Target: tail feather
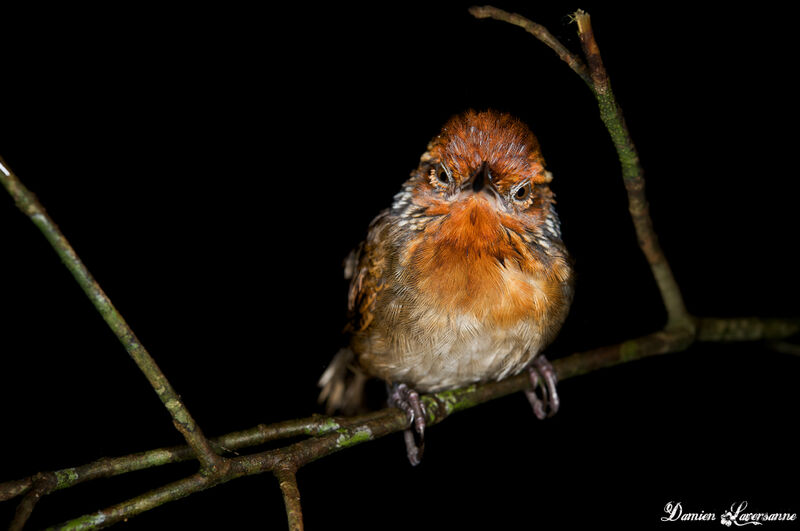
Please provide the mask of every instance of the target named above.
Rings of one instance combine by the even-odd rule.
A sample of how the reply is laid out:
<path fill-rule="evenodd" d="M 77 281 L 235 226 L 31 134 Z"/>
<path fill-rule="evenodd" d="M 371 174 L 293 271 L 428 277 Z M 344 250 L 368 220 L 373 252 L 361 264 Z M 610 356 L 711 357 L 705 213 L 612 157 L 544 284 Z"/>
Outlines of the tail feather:
<path fill-rule="evenodd" d="M 320 378 L 318 384 L 321 390 L 318 400 L 320 404 L 325 404 L 326 413 L 330 415 L 337 411 L 349 416 L 366 410 L 364 393 L 364 388 L 367 378 L 365 374 L 353 364 L 355 355 L 350 348 L 344 348 L 339 350 Z"/>

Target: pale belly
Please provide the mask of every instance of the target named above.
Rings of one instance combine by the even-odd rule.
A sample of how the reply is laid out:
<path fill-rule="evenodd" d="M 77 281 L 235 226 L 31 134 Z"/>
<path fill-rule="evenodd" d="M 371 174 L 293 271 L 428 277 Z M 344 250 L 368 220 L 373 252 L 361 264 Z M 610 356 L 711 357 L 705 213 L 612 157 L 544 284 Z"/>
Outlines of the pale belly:
<path fill-rule="evenodd" d="M 521 320 L 512 326 L 500 328 L 487 325 L 473 316 L 437 317 L 429 313 L 420 319 L 410 320 L 400 312 L 397 319 L 390 319 L 357 338 L 353 345 L 361 364 L 368 373 L 391 382 L 407 383 L 422 392 L 432 392 L 464 386 L 477 382 L 503 379 L 524 369 L 544 346 L 544 340 L 540 324 L 529 318 Z"/>

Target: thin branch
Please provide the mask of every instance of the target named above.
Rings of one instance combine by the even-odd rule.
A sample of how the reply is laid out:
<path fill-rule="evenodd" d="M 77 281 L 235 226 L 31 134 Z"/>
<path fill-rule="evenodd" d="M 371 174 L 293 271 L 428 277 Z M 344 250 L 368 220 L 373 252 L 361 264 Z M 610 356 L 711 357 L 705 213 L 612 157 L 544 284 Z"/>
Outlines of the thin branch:
<path fill-rule="evenodd" d="M 787 354 L 800 357 L 800 345 L 783 341 L 772 341 L 767 344 L 768 348 L 782 354 Z"/>
<path fill-rule="evenodd" d="M 215 476 L 198 473 L 188 477 L 158 488 L 124 502 L 52 527 L 53 530 L 75 530 L 98 529 L 106 527 L 125 520 L 130 517 L 155 508 L 168 502 L 180 499 L 223 482 L 218 479 L 219 475 Z M 227 477 L 230 473 L 227 467 L 224 472 Z"/>
<path fill-rule="evenodd" d="M 622 175 L 628 195 L 629 209 L 637 235 L 639 244 L 651 268 L 668 315 L 667 327 L 691 327 L 693 322 L 685 306 L 680 289 L 658 240 L 649 211 L 649 207 L 645 194 L 644 172 L 640 164 L 639 157 L 620 108 L 611 89 L 609 78 L 603 64 L 599 48 L 594 37 L 589 14 L 579 9 L 575 14 L 582 46 L 590 72 L 594 94 L 597 100 L 601 118 L 609 133 L 615 146 L 622 169 Z"/>
<path fill-rule="evenodd" d="M 37 474 L 33 479 L 31 488 L 19 503 L 16 510 L 14 518 L 9 527 L 9 531 L 18 531 L 22 530 L 36 505 L 42 497 L 51 491 L 53 479 L 45 474 Z"/>
<path fill-rule="evenodd" d="M 363 417 L 367 420 L 351 426 L 340 428 L 333 432 L 289 445 L 285 447 L 245 456 L 230 458 L 227 467 L 216 475 L 197 474 L 163 486 L 136 497 L 98 511 L 58 525 L 53 529 L 81 529 L 105 527 L 124 520 L 168 502 L 174 501 L 240 477 L 268 472 L 273 472 L 282 467 L 288 467 L 295 470 L 314 460 L 370 440 L 403 430 L 407 427 L 407 419 L 404 413 L 397 409 L 385 409 Z"/>
<path fill-rule="evenodd" d="M 52 479 L 49 493 L 89 481 L 102 478 L 106 478 L 168 464 L 181 462 L 193 459 L 195 455 L 189 446 L 173 446 L 112 458 L 105 458 L 83 465 L 35 475 L 24 479 L 0 484 L 0 502 L 12 499 L 29 491 L 33 486 L 39 475 L 44 475 Z M 271 441 L 299 436 L 320 436 L 368 420 L 378 412 L 355 417 L 328 417 L 319 415 L 267 425 L 261 424 L 249 429 L 235 432 L 211 439 L 211 445 L 220 453 L 261 445 Z"/>
<path fill-rule="evenodd" d="M 760 318 L 756 317 L 740 318 L 712 318 L 706 317 L 697 319 L 697 340 L 707 342 L 722 342 L 747 341 L 765 339 L 774 344 L 775 341 L 792 336 L 800 330 L 800 318 Z"/>
<path fill-rule="evenodd" d="M 59 256 L 107 324 L 120 341 L 139 368 L 144 374 L 171 415 L 175 426 L 195 453 L 204 469 L 213 471 L 223 464 L 222 460 L 214 451 L 184 404 L 154 360 L 141 344 L 106 294 L 95 280 L 61 231 L 47 213 L 34 194 L 27 189 L 1 157 L 0 159 L 0 181 L 14 200 L 16 205 L 40 230 Z"/>
<path fill-rule="evenodd" d="M 639 245 L 649 264 L 657 284 L 667 312 L 667 328 L 692 328 L 693 321 L 685 306 L 680 290 L 654 230 L 645 193 L 645 182 L 637 151 L 625 123 L 622 112 L 614 97 L 591 26 L 589 15 L 579 9 L 574 15 L 586 60 L 586 65 L 572 54 L 556 38 L 540 25 L 517 14 L 507 12 L 491 6 L 470 8 L 470 13 L 477 18 L 491 18 L 513 24 L 523 28 L 556 52 L 561 59 L 588 84 L 597 100 L 601 118 L 614 144 L 621 166 L 623 179 L 628 196 L 629 209 L 637 235 Z"/>
<path fill-rule="evenodd" d="M 214 477 L 198 474 L 159 488 L 116 505 L 62 524 L 58 529 L 75 529 L 88 524 L 107 526 L 163 504 L 243 476 L 269 472 L 277 474 L 282 467 L 296 470 L 312 461 L 371 440 L 404 430 L 407 426 L 406 415 L 393 407 L 362 415 L 344 418 L 316 416 L 235 432 L 213 439 L 212 443 L 230 450 L 255 446 L 279 438 L 305 435 L 311 437 L 285 447 L 243 456 L 231 458 L 225 472 Z M 640 359 L 684 350 L 694 342 L 694 338 L 682 330 L 669 330 L 655 333 L 613 345 L 570 355 L 553 362 L 559 381 Z M 189 447 L 177 447 L 100 460 L 83 466 L 42 474 L 22 480 L 0 484 L 0 501 L 29 492 L 36 479 L 42 476 L 55 477 L 59 481 L 49 491 L 69 487 L 85 481 L 193 458 Z M 504 380 L 422 396 L 428 412 L 428 425 L 432 426 L 441 422 L 452 414 L 528 388 L 531 380 L 522 374 Z M 796 334 L 800 329 L 800 319 L 699 319 L 696 337 L 724 341 L 777 340 Z M 738 330 L 731 335 L 719 330 Z"/>
<path fill-rule="evenodd" d="M 288 527 L 290 531 L 303 531 L 303 522 L 301 505 L 295 470 L 290 467 L 278 467 L 274 473 L 279 482 L 286 508 L 288 523 Z"/>
<path fill-rule="evenodd" d="M 589 70 L 582 60 L 571 52 L 543 26 L 515 13 L 510 13 L 492 6 L 474 6 L 469 8 L 470 14 L 479 19 L 490 18 L 518 26 L 534 36 L 553 50 L 577 74 L 589 85 L 593 85 Z"/>

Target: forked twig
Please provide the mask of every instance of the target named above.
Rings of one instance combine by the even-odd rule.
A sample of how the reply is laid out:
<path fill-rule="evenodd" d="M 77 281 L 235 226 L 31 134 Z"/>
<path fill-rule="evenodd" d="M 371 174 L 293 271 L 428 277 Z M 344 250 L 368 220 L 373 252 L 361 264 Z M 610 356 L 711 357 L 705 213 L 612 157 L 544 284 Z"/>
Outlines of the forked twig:
<path fill-rule="evenodd" d="M 362 415 L 344 418 L 316 416 L 232 433 L 213 440 L 215 444 L 222 443 L 230 450 L 257 446 L 268 441 L 305 434 L 309 438 L 282 448 L 228 459 L 229 465 L 224 473 L 213 478 L 197 474 L 96 512 L 61 524 L 58 529 L 79 529 L 104 527 L 123 520 L 162 504 L 179 499 L 242 476 L 269 472 L 278 475 L 281 468 L 296 470 L 314 460 L 405 429 L 407 425 L 406 415 L 393 407 Z M 574 354 L 552 362 L 560 381 L 640 359 L 682 351 L 695 341 L 679 330 L 658 332 L 612 345 Z M 25 479 L 0 484 L 0 501 L 7 500 L 30 492 L 39 477 L 46 475 L 59 481 L 50 491 L 62 489 L 90 480 L 191 459 L 193 454 L 187 446 L 153 451 L 97 461 L 83 466 L 41 474 Z M 422 396 L 428 415 L 428 425 L 434 426 L 453 414 L 528 388 L 531 382 L 525 373 L 504 380 Z M 800 319 L 751 319 L 702 319 L 698 321 L 698 337 L 709 341 L 778 340 L 800 331 Z M 291 509 L 299 514 L 299 500 L 294 500 Z"/>
<path fill-rule="evenodd" d="M 194 452 L 204 469 L 214 471 L 223 463 L 222 459 L 216 454 L 182 401 L 154 360 L 139 341 L 122 316 L 90 273 L 66 238 L 33 193 L 26 188 L 1 157 L 0 160 L 0 182 L 12 197 L 16 205 L 41 231 L 102 317 L 152 386 L 171 416 L 175 426 L 185 439 Z"/>
<path fill-rule="evenodd" d="M 515 13 L 511 13 L 491 6 L 474 6 L 469 8 L 469 13 L 479 19 L 490 18 L 518 26 L 531 34 L 550 48 L 578 75 L 588 84 L 592 85 L 591 75 L 586 65 L 581 58 L 574 54 L 567 48 L 543 26 Z"/>
<path fill-rule="evenodd" d="M 553 36 L 543 27 L 515 13 L 510 13 L 492 6 L 471 7 L 469 12 L 478 18 L 489 18 L 513 24 L 523 28 L 555 51 L 559 57 L 589 85 L 597 101 L 601 118 L 614 144 L 621 166 L 623 180 L 627 191 L 630 212 L 638 239 L 639 245 L 649 264 L 660 291 L 661 297 L 667 311 L 667 328 L 683 328 L 689 331 L 694 327 L 693 320 L 686 308 L 679 288 L 654 229 L 645 192 L 644 172 L 639 160 L 638 154 L 627 127 L 621 109 L 615 99 L 592 28 L 589 14 L 579 9 L 574 15 L 586 63 L 572 54 Z"/>

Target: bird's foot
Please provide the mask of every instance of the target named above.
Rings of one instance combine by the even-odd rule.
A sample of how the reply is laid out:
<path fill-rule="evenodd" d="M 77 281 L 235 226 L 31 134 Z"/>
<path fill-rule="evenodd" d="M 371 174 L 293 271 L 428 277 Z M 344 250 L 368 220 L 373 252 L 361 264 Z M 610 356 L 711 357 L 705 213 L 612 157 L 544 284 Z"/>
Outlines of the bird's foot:
<path fill-rule="evenodd" d="M 528 368 L 529 375 L 531 383 L 531 389 L 526 390 L 525 393 L 530 403 L 537 418 L 541 420 L 556 414 L 559 408 L 560 402 L 556 387 L 557 381 L 557 376 L 555 370 L 547 359 L 542 355 L 538 355 Z"/>
<path fill-rule="evenodd" d="M 421 461 L 424 448 L 424 434 L 426 423 L 426 413 L 425 408 L 420 399 L 419 393 L 402 382 L 399 384 L 395 383 L 389 389 L 389 406 L 397 408 L 405 412 L 409 419 L 410 427 L 405 430 L 404 435 L 406 446 L 408 459 L 413 466 L 418 465 Z"/>

